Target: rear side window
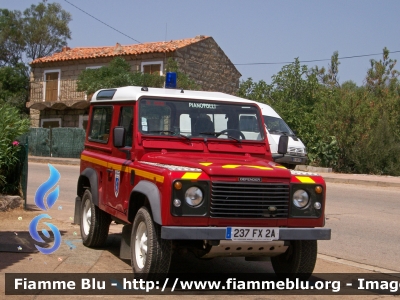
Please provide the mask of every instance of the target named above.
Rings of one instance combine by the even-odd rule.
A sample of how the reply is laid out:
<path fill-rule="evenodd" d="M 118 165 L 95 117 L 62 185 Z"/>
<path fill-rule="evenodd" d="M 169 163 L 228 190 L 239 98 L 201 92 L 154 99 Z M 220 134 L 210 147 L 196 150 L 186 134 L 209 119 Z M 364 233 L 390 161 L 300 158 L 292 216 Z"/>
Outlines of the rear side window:
<path fill-rule="evenodd" d="M 112 106 L 102 106 L 100 107 L 94 107 L 91 119 L 89 135 L 88 139 L 92 141 L 103 143 L 107 143 L 109 138 L 112 116 Z"/>

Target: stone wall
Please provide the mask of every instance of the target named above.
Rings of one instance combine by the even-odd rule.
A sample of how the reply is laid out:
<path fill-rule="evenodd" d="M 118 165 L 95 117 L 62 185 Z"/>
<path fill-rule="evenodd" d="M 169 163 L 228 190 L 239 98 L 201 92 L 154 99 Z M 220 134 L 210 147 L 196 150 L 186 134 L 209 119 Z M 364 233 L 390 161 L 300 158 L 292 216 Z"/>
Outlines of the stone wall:
<path fill-rule="evenodd" d="M 166 61 L 171 57 L 175 58 L 179 65 L 180 70 L 185 73 L 198 84 L 200 85 L 202 90 L 222 92 L 235 95 L 239 86 L 239 79 L 241 75 L 229 59 L 215 41 L 210 37 L 205 39 L 201 37 L 198 42 L 169 53 L 154 53 L 144 54 L 137 56 L 122 56 L 131 66 L 132 71 L 141 71 L 141 62 L 163 61 L 165 74 Z M 55 62 L 36 65 L 32 68 L 31 75 L 31 90 L 29 107 L 33 103 L 43 103 L 44 99 L 44 71 L 54 71 L 59 70 L 61 80 L 59 98 L 60 103 L 71 101 L 79 101 L 86 100 L 87 97 L 84 92 L 76 92 L 76 81 L 80 73 L 89 67 L 100 67 L 108 64 L 114 57 L 80 60 Z M 61 118 L 62 127 L 79 127 L 79 115 L 87 114 L 88 109 L 73 109 L 64 107 L 58 106 L 58 110 L 46 108 L 42 110 L 45 106 L 40 107 L 41 111 L 30 109 L 31 121 L 31 127 L 40 127 L 40 121 L 44 118 Z"/>
<path fill-rule="evenodd" d="M 178 50 L 175 55 L 181 70 L 202 87 L 202 90 L 222 92 L 234 95 L 237 91 L 239 86 L 239 79 L 241 75 L 229 59 L 211 36 L 210 38 L 200 40 L 199 42 Z"/>
<path fill-rule="evenodd" d="M 30 126 L 33 127 L 40 127 L 40 110 L 30 109 Z"/>
<path fill-rule="evenodd" d="M 61 80 L 76 80 L 81 72 L 86 69 L 90 67 L 99 67 L 107 65 L 114 57 L 109 57 L 107 58 L 90 59 L 84 60 L 79 60 L 56 62 L 47 63 L 45 64 L 35 65 L 32 69 L 30 76 L 30 81 L 44 81 L 44 72 L 46 71 L 59 70 L 61 73 Z M 165 66 L 165 54 L 159 54 L 146 54 L 138 56 L 122 56 L 131 66 L 132 71 L 140 71 L 142 62 L 160 61 L 164 61 L 164 68 Z"/>

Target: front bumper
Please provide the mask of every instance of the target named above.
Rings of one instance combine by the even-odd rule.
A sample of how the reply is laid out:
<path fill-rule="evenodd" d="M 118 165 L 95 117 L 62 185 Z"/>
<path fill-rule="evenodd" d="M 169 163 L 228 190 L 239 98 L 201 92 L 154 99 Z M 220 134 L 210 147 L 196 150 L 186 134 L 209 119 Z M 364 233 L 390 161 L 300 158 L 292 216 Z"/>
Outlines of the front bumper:
<path fill-rule="evenodd" d="M 280 154 L 275 155 L 274 153 L 273 157 L 274 161 L 278 163 L 282 163 L 298 165 L 303 165 L 307 164 L 308 160 L 307 156 L 298 156 L 294 155 L 286 154 L 283 156 Z"/>
<path fill-rule="evenodd" d="M 226 240 L 226 227 L 196 227 L 166 226 L 161 227 L 161 238 L 169 240 Z M 279 227 L 279 240 L 285 241 L 286 240 L 331 240 L 331 229 L 327 228 L 285 228 Z"/>

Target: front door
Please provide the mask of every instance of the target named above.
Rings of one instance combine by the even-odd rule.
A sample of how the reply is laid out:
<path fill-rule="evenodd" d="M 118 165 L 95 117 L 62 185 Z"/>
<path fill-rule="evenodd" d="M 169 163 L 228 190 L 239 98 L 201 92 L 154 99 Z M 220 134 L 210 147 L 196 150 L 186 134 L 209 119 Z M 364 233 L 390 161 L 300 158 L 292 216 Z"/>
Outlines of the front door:
<path fill-rule="evenodd" d="M 46 87 L 45 92 L 45 101 L 57 101 L 58 99 L 58 84 L 59 72 L 51 72 L 45 74 Z"/>
<path fill-rule="evenodd" d="M 127 154 L 112 146 L 113 149 L 108 161 L 108 166 L 107 170 L 108 174 L 107 196 L 107 204 L 117 210 L 125 213 L 129 199 L 130 193 L 133 187 L 131 180 L 132 176 L 129 165 L 133 162 L 127 159 Z M 115 110 L 119 110 L 119 114 L 115 113 L 118 117 L 118 121 L 117 126 L 121 126 L 125 128 L 125 146 L 124 150 L 130 151 L 132 147 L 133 137 L 133 105 L 129 106 L 115 106 Z"/>

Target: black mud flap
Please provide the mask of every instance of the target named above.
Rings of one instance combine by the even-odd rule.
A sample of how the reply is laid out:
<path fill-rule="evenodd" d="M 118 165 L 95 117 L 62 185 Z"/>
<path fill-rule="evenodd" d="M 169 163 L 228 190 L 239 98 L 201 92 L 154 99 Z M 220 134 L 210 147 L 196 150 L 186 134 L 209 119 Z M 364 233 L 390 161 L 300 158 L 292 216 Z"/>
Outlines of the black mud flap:
<path fill-rule="evenodd" d="M 81 199 L 80 197 L 76 197 L 75 202 L 74 220 L 74 224 L 80 225 L 81 206 Z"/>
<path fill-rule="evenodd" d="M 120 258 L 123 259 L 131 260 L 131 253 L 130 244 L 131 238 L 132 224 L 128 224 L 130 225 L 125 225 L 122 230 L 122 235 L 120 247 Z"/>

